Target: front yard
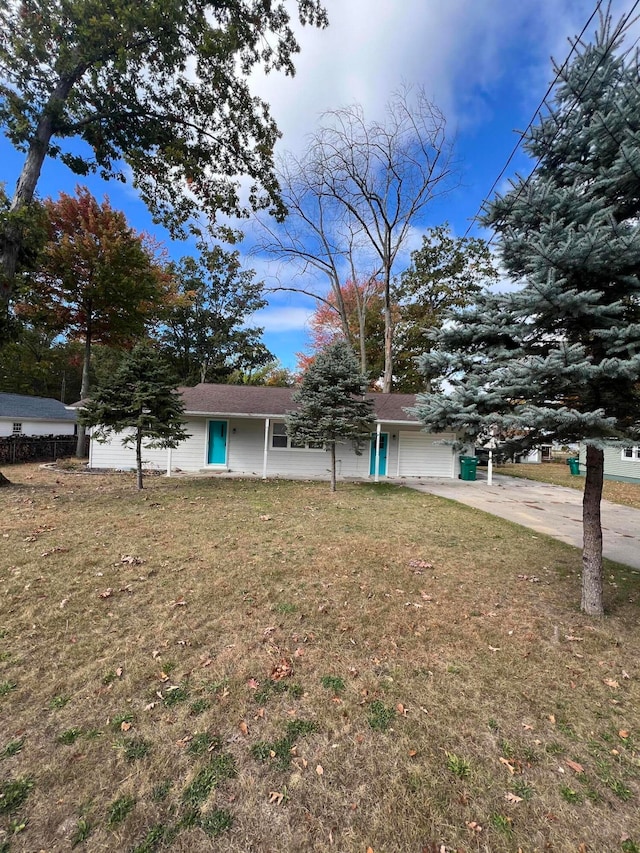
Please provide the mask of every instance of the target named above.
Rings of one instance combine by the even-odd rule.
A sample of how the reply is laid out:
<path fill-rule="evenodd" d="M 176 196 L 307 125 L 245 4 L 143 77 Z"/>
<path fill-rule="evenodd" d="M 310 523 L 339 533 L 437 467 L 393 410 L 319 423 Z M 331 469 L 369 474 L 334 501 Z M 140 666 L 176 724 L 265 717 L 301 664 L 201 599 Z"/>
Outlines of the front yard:
<path fill-rule="evenodd" d="M 596 622 L 578 613 L 580 556 L 576 550 L 493 517 L 428 495 L 384 485 L 341 485 L 333 496 L 327 484 L 149 477 L 144 492 L 137 495 L 131 475 L 65 475 L 28 465 L 6 471 L 16 485 L 1 492 L 0 651 L 0 851 L 241 851 L 325 851 L 391 853 L 448 851 L 640 851 L 640 662 L 638 654 L 638 573 L 610 564 L 607 568 L 607 618 Z"/>

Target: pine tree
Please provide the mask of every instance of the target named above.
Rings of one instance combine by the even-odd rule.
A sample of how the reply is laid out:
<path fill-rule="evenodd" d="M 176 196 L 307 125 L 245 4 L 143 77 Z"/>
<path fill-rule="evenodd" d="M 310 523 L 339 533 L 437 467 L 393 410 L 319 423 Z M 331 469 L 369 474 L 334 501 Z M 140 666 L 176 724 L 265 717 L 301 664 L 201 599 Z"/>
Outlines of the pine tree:
<path fill-rule="evenodd" d="M 124 358 L 114 376 L 94 391 L 79 413 L 78 420 L 86 426 L 94 427 L 92 438 L 104 442 L 113 434 L 123 433 L 122 440 L 123 447 L 136 447 L 137 489 L 143 489 L 142 462 L 142 445 L 144 440 L 147 448 L 172 448 L 188 437 L 183 425 L 183 403 L 177 392 L 171 373 L 162 359 L 148 343 L 139 343 Z"/>
<path fill-rule="evenodd" d="M 524 146 L 537 163 L 532 178 L 513 181 L 511 190 L 490 204 L 484 221 L 498 233 L 502 264 L 519 287 L 514 293 L 484 294 L 450 326 L 433 335 L 439 350 L 423 357 L 425 371 L 446 370 L 452 389 L 448 395 L 419 395 L 415 411 L 431 432 L 455 429 L 461 439 L 473 439 L 495 428 L 523 449 L 547 441 L 586 443 L 586 473 L 583 504 L 584 541 L 581 609 L 591 615 L 602 615 L 602 535 L 600 517 L 604 446 L 634 444 L 640 435 L 640 150 L 637 142 L 640 120 L 637 56 L 621 53 L 624 27 L 605 16 L 593 43 L 579 45 L 574 60 L 561 72 L 553 106 L 528 135 Z"/>
<path fill-rule="evenodd" d="M 331 490 L 336 491 L 336 443 L 351 441 L 357 454 L 361 453 L 363 442 L 369 438 L 374 421 L 372 401 L 364 397 L 367 385 L 366 378 L 359 371 L 358 362 L 349 344 L 342 340 L 338 340 L 324 348 L 316 357 L 304 374 L 299 387 L 293 394 L 293 400 L 298 406 L 297 410 L 288 414 L 286 419 L 287 431 L 293 442 L 323 444 L 329 447 L 331 454 Z"/>

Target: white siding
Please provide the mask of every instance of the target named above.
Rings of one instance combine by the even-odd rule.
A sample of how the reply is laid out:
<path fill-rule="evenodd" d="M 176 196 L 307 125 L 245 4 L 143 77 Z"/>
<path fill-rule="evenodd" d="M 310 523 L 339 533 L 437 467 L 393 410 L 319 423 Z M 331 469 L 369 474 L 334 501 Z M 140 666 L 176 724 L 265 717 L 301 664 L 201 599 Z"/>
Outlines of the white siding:
<path fill-rule="evenodd" d="M 0 420 L 0 436 L 9 436 L 13 434 L 13 423 L 22 423 L 21 434 L 26 436 L 57 435 L 73 435 L 75 426 L 74 422 L 70 421 L 38 420 L 27 420 L 17 417 L 8 419 L 4 418 Z"/>
<path fill-rule="evenodd" d="M 207 464 L 208 417 L 192 417 L 185 426 L 191 436 L 171 452 L 172 469 L 191 472 L 228 470 L 233 473 L 259 476 L 263 474 L 265 422 L 260 418 L 211 418 L 215 420 L 227 420 L 227 467 Z M 454 476 L 454 455 L 450 446 L 433 445 L 433 441 L 450 436 L 428 435 L 417 430 L 398 431 L 396 426 L 382 424 L 381 432 L 388 434 L 387 477 L 395 477 L 398 470 L 398 454 L 401 447 L 402 461 L 400 472 L 402 476 Z M 330 471 L 330 453 L 324 450 L 272 448 L 270 434 L 268 447 L 266 476 L 328 478 Z M 122 447 L 122 435 L 112 435 L 108 442 L 100 443 L 94 440 L 91 445 L 91 467 L 96 468 L 135 469 L 135 449 Z M 356 455 L 350 442 L 336 445 L 336 470 L 339 477 L 369 478 L 370 462 L 370 444 L 366 441 L 361 456 Z M 166 471 L 168 450 L 145 448 L 143 455 L 145 467 Z"/>
<path fill-rule="evenodd" d="M 428 434 L 418 431 L 401 431 L 399 435 L 399 448 L 398 475 L 406 477 L 439 477 L 454 478 L 454 469 L 455 455 L 452 446 L 434 443 L 444 440 L 452 440 L 454 435 L 446 434 Z"/>

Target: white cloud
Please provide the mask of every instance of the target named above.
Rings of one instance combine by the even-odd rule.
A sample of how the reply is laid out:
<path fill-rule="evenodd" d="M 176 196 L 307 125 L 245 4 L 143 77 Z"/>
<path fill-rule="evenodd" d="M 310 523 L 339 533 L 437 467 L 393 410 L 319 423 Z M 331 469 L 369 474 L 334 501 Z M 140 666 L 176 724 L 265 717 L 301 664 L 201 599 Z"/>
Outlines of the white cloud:
<path fill-rule="evenodd" d="M 309 321 L 313 313 L 313 309 L 289 306 L 285 307 L 277 307 L 271 306 L 254 313 L 247 321 L 247 325 L 264 328 L 266 333 L 274 333 L 306 330 Z"/>

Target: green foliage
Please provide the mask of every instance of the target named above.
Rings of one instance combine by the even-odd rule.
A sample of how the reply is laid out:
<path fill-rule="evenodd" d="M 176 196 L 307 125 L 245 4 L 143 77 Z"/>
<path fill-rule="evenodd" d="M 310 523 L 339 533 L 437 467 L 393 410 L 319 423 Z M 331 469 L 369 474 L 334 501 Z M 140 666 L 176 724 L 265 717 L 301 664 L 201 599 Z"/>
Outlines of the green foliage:
<path fill-rule="evenodd" d="M 567 802 L 571 804 L 581 804 L 583 801 L 583 796 L 577 791 L 571 787 L 567 785 L 560 786 L 560 793 L 563 799 Z"/>
<path fill-rule="evenodd" d="M 22 749 L 24 745 L 24 738 L 20 738 L 8 742 L 0 753 L 0 760 L 2 759 L 11 757 L 19 753 Z"/>
<path fill-rule="evenodd" d="M 107 8 L 97 0 L 45 0 L 36 6 L 6 3 L 0 12 L 0 29 L 6 36 L 0 44 L 3 84 L 0 90 L 0 120 L 10 141 L 22 151 L 34 146 L 34 155 L 59 157 L 77 175 L 99 172 L 103 178 L 124 180 L 125 163 L 132 171 L 135 184 L 155 218 L 178 230 L 199 208 L 213 224 L 219 215 L 244 211 L 238 197 L 237 175 L 250 176 L 249 208 L 278 204 L 277 185 L 273 174 L 272 151 L 278 132 L 265 104 L 251 95 L 248 78 L 254 68 L 280 69 L 291 75 L 298 45 L 287 8 L 267 1 L 227 0 L 223 3 L 164 0 L 140 4 L 116 0 Z M 305 24 L 326 25 L 326 13 L 316 0 L 297 0 L 299 19 Z M 72 139 L 83 140 L 85 146 L 67 144 Z M 36 130 L 40 124 L 39 147 L 35 145 Z"/>
<path fill-rule="evenodd" d="M 107 814 L 107 826 L 114 827 L 124 821 L 136 805 L 136 799 L 130 796 L 125 795 L 115 800 L 109 807 Z"/>
<path fill-rule="evenodd" d="M 166 693 L 163 700 L 164 705 L 168 707 L 172 707 L 185 701 L 189 698 L 189 694 L 188 685 L 183 684 L 181 685 L 170 688 Z"/>
<path fill-rule="evenodd" d="M 208 709 L 209 705 L 208 701 L 204 699 L 198 699 L 190 704 L 189 711 L 192 716 L 198 716 Z"/>
<path fill-rule="evenodd" d="M 115 731 L 120 731 L 123 723 L 128 724 L 132 724 L 135 719 L 135 715 L 129 711 L 124 713 L 118 714 L 113 717 L 110 722 L 111 727 Z"/>
<path fill-rule="evenodd" d="M 384 732 L 390 727 L 396 716 L 395 710 L 384 705 L 382 701 L 378 700 L 374 700 L 370 705 L 367 719 L 372 730 Z"/>
<path fill-rule="evenodd" d="M 141 737 L 137 737 L 121 742 L 121 746 L 124 752 L 126 760 L 131 763 L 145 757 L 151 750 L 152 746 L 151 742 Z"/>
<path fill-rule="evenodd" d="M 217 245 L 212 250 L 201 245 L 199 258 L 184 257 L 174 266 L 173 273 L 177 280 L 179 297 L 165 315 L 159 338 L 168 362 L 173 368 L 181 384 L 193 385 L 199 382 L 227 382 L 232 375 L 246 375 L 272 362 L 273 357 L 260 340 L 262 329 L 244 325 L 249 316 L 267 304 L 261 294 L 263 283 L 254 281 L 254 270 L 242 271 L 238 252 L 227 252 Z"/>
<path fill-rule="evenodd" d="M 345 341 L 337 340 L 322 350 L 305 372 L 299 387 L 294 393 L 292 398 L 297 407 L 295 411 L 288 414 L 286 420 L 287 431 L 294 446 L 329 446 L 332 456 L 331 477 L 332 489 L 335 490 L 335 447 L 338 442 L 351 441 L 357 453 L 361 452 L 362 445 L 369 437 L 374 421 L 372 400 L 364 398 L 366 387 L 366 378 L 360 374 L 357 361 L 351 348 Z"/>
<path fill-rule="evenodd" d="M 292 750 L 298 737 L 309 735 L 317 731 L 317 725 L 312 721 L 298 719 L 290 721 L 287 725 L 285 736 L 274 742 L 258 742 L 252 746 L 251 753 L 255 759 L 264 762 L 273 760 L 277 769 L 284 770 L 288 768 L 291 761 Z"/>
<path fill-rule="evenodd" d="M 17 687 L 17 683 L 6 680 L 0 683 L 0 697 L 5 696 L 14 691 Z"/>
<path fill-rule="evenodd" d="M 74 848 L 85 842 L 89 837 L 92 830 L 92 826 L 86 818 L 79 818 L 76 825 L 76 828 L 72 837 L 72 848 Z"/>
<path fill-rule="evenodd" d="M 195 734 L 189 743 L 187 750 L 188 754 L 197 756 L 212 752 L 220 749 L 222 744 L 221 739 L 217 736 L 212 736 L 205 732 Z"/>
<path fill-rule="evenodd" d="M 61 744 L 68 745 L 74 744 L 83 733 L 82 730 L 76 727 L 71 727 L 73 728 L 68 729 L 63 732 L 57 737 L 57 741 Z"/>
<path fill-rule="evenodd" d="M 51 699 L 49 703 L 49 710 L 59 710 L 67 705 L 71 698 L 69 695 L 63 694 L 59 694 Z"/>
<path fill-rule="evenodd" d="M 200 818 L 200 826 L 209 837 L 215 837 L 221 834 L 233 825 L 233 816 L 228 810 L 220 809 L 215 809 Z"/>
<path fill-rule="evenodd" d="M 125 446 L 135 446 L 136 452 L 138 489 L 142 489 L 143 439 L 148 447 L 175 447 L 188 436 L 183 426 L 184 405 L 176 390 L 173 376 L 161 357 L 149 344 L 139 343 L 124 358 L 114 376 L 95 390 L 78 415 L 78 419 L 83 425 L 95 427 L 93 437 L 99 441 L 106 441 L 112 434 L 125 432 L 121 442 Z"/>
<path fill-rule="evenodd" d="M 497 276 L 488 245 L 480 238 L 456 238 L 451 235 L 449 224 L 431 228 L 423 235 L 421 248 L 411 252 L 411 264 L 395 285 L 393 293 L 397 314 L 394 332 L 394 390 L 401 393 L 414 393 L 424 390 L 437 390 L 439 376 L 434 373 L 427 376 L 420 371 L 416 362 L 417 358 L 431 349 L 430 331 L 439 328 L 452 311 L 459 311 L 472 303 L 483 286 L 496 280 Z"/>
<path fill-rule="evenodd" d="M 277 681 L 271 680 L 266 680 L 260 688 L 255 694 L 256 701 L 260 703 L 264 702 L 272 696 L 277 695 L 287 694 L 296 699 L 300 698 L 303 694 L 303 689 L 300 685 L 293 683 L 289 683 L 282 680 Z"/>
<path fill-rule="evenodd" d="M 237 774 L 234 758 L 224 752 L 213 757 L 208 765 L 201 770 L 183 792 L 182 799 L 183 803 L 192 807 L 198 807 L 206 800 L 213 789 L 226 779 L 232 778 Z"/>
<path fill-rule="evenodd" d="M 0 813 L 11 814 L 17 811 L 23 804 L 26 800 L 31 790 L 34 786 L 33 780 L 28 777 L 4 781 L 0 786 Z"/>
<path fill-rule="evenodd" d="M 470 773 L 470 765 L 468 761 L 453 753 L 447 752 L 447 767 L 451 773 L 461 779 L 467 778 Z"/>
<path fill-rule="evenodd" d="M 326 689 L 331 690 L 335 693 L 343 692 L 346 687 L 343 677 L 327 675 L 321 677 L 321 684 Z"/>

